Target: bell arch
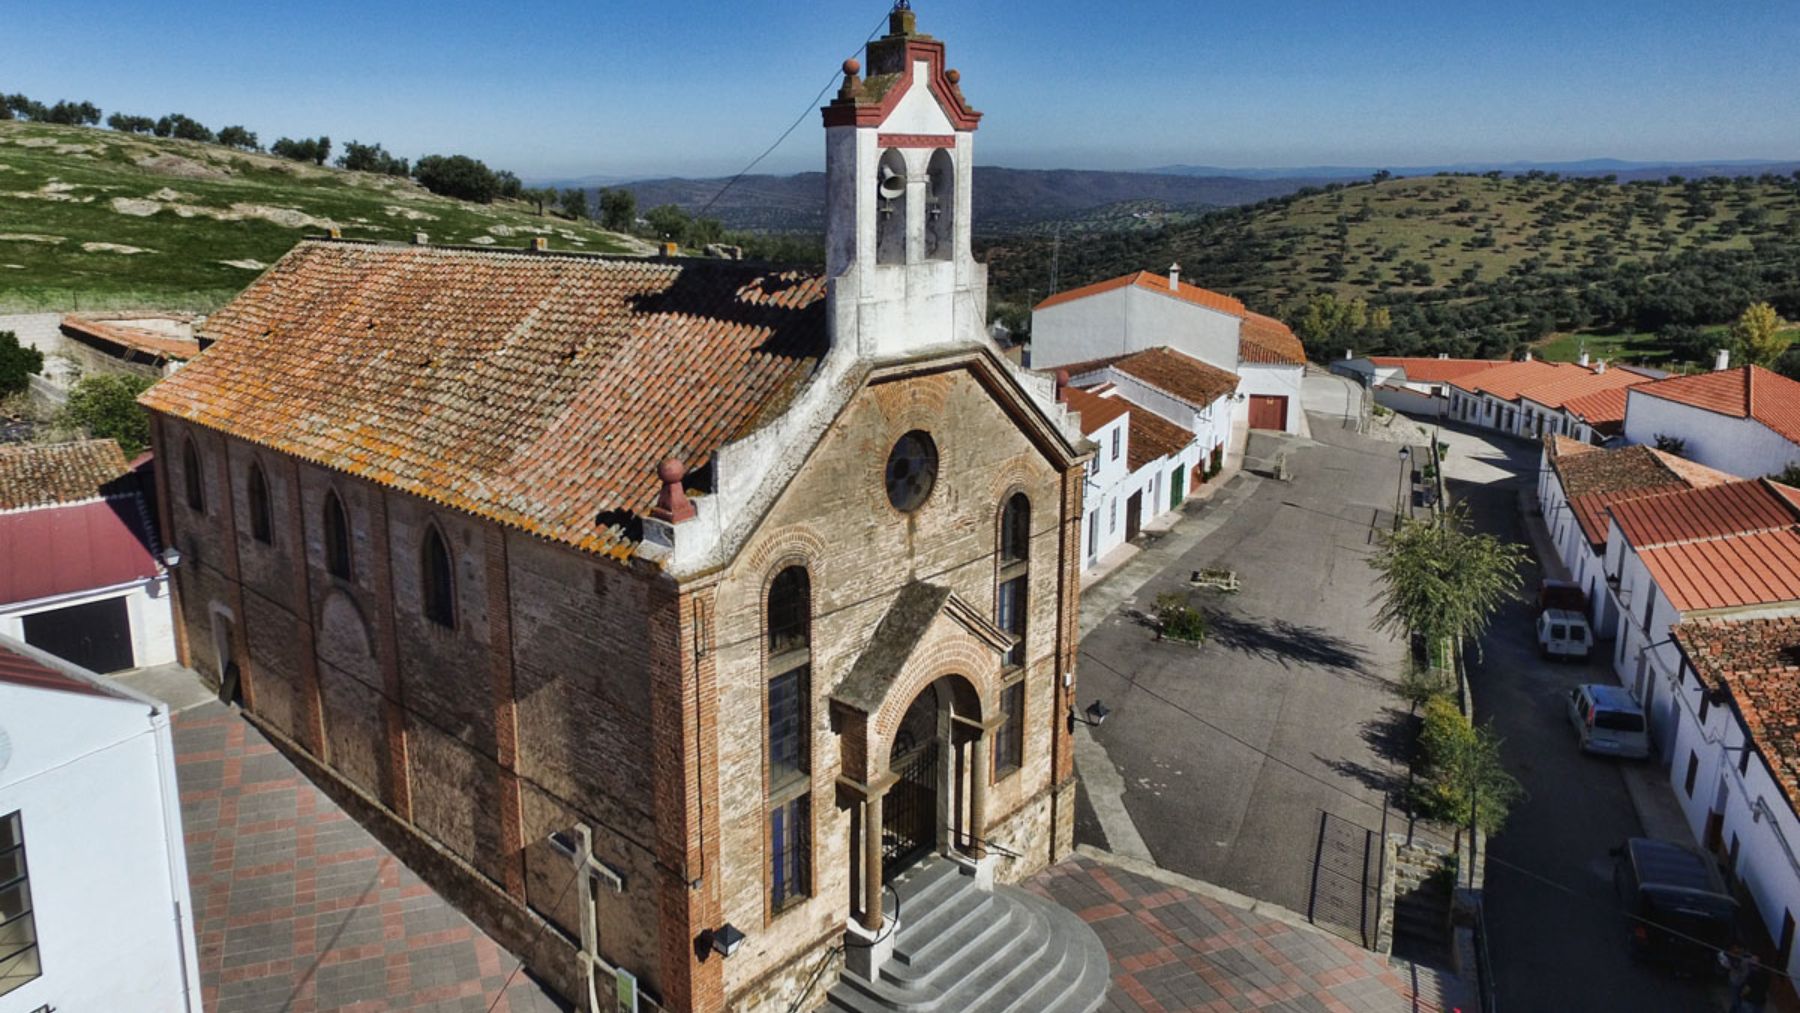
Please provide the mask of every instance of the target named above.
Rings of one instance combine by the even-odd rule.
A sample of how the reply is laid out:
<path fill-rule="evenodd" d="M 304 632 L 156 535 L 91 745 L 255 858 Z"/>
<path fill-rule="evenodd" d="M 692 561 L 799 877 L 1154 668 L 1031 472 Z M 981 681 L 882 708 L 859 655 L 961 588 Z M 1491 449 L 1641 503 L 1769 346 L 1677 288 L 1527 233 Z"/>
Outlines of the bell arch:
<path fill-rule="evenodd" d="M 904 155 L 897 149 L 889 148 L 884 151 L 878 162 L 875 181 L 876 233 L 876 263 L 880 265 L 899 265 L 907 262 L 908 185 L 908 168 Z"/>
<path fill-rule="evenodd" d="M 931 155 L 927 170 L 924 256 L 926 260 L 943 261 L 952 259 L 955 253 L 957 230 L 957 216 L 956 169 L 954 157 L 947 149 L 939 148 Z"/>

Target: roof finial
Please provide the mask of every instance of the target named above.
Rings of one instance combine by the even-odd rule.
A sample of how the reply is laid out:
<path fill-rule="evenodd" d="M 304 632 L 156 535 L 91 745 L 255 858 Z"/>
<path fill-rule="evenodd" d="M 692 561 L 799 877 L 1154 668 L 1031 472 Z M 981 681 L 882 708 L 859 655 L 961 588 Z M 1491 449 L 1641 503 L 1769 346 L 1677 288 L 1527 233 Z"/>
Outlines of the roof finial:
<path fill-rule="evenodd" d="M 652 513 L 653 517 L 671 523 L 678 523 L 695 517 L 697 512 L 684 490 L 682 482 L 686 475 L 686 466 L 679 458 L 669 457 L 658 466 L 658 475 L 663 487 Z"/>

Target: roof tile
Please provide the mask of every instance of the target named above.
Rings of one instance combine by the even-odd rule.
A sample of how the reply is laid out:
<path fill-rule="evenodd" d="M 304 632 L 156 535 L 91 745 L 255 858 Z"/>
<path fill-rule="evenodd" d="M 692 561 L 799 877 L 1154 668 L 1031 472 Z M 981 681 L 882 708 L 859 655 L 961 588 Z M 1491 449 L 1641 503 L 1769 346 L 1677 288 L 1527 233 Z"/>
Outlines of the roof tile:
<path fill-rule="evenodd" d="M 118 444 L 109 438 L 53 444 L 21 444 L 0 446 L 0 511 L 86 500 L 104 495 L 105 486 L 128 473 L 130 469 Z"/>
<path fill-rule="evenodd" d="M 1759 366 L 1744 366 L 1731 369 L 1667 378 L 1633 388 L 1642 394 L 1689 405 L 1728 416 L 1755 419 L 1791 442 L 1800 443 L 1800 383 Z"/>
<path fill-rule="evenodd" d="M 1157 347 L 1129 355 L 1110 364 L 1111 369 L 1136 379 L 1197 408 L 1205 408 L 1218 399 L 1235 391 L 1239 384 L 1239 376 L 1167 347 Z"/>
<path fill-rule="evenodd" d="M 1675 626 L 1671 632 L 1703 684 L 1728 691 L 1756 746 L 1785 792 L 1790 808 L 1800 802 L 1800 663 L 1800 616 L 1735 620 L 1707 619 L 1685 621 Z"/>

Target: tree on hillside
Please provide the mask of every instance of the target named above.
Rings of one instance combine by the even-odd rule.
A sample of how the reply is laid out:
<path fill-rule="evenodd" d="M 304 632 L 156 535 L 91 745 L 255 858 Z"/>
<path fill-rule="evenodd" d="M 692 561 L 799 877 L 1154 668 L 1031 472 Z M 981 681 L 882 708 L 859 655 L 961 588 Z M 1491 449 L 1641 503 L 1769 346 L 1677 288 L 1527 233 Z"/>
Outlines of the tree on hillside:
<path fill-rule="evenodd" d="M 563 214 L 573 219 L 582 219 L 588 216 L 588 204 L 585 190 L 579 187 L 572 187 L 563 191 L 560 200 L 560 207 Z"/>
<path fill-rule="evenodd" d="M 280 138 L 270 146 L 270 152 L 276 156 L 322 166 L 329 157 L 331 148 L 331 139 L 327 136 L 322 136 L 316 139 L 300 139 Z"/>
<path fill-rule="evenodd" d="M 216 139 L 211 129 L 183 114 L 174 113 L 161 117 L 152 130 L 157 137 L 173 137 L 179 139 L 209 143 Z"/>
<path fill-rule="evenodd" d="M 683 208 L 673 204 L 665 204 L 651 209 L 645 213 L 644 217 L 654 235 L 659 239 L 680 242 L 685 238 L 692 221 L 691 216 Z"/>
<path fill-rule="evenodd" d="M 46 111 L 43 117 L 44 122 L 69 125 L 97 125 L 101 118 L 101 110 L 89 101 L 78 102 L 58 101 Z"/>
<path fill-rule="evenodd" d="M 22 345 L 13 331 L 0 331 L 0 396 L 15 394 L 24 391 L 29 386 L 29 376 L 41 372 L 43 364 L 43 355 L 40 350 Z"/>
<path fill-rule="evenodd" d="M 225 146 L 248 151 L 255 151 L 260 149 L 257 135 L 253 132 L 240 125 L 225 126 L 218 132 L 218 143 Z"/>
<path fill-rule="evenodd" d="M 481 203 L 491 203 L 498 192 L 500 182 L 493 171 L 480 161 L 463 155 L 427 155 L 418 159 L 413 168 L 413 177 L 433 193 Z"/>
<path fill-rule="evenodd" d="M 599 202 L 601 221 L 604 228 L 618 232 L 630 232 L 635 225 L 637 215 L 635 194 L 629 190 L 617 188 L 608 188 L 600 191 Z"/>
<path fill-rule="evenodd" d="M 1350 348 L 1359 341 L 1385 333 L 1391 325 L 1391 315 L 1385 307 L 1370 309 L 1366 301 L 1360 298 L 1341 300 L 1332 293 L 1321 293 L 1310 298 L 1296 315 L 1295 329 L 1304 344 L 1310 348 L 1335 350 L 1340 346 Z"/>
<path fill-rule="evenodd" d="M 523 193 L 523 186 L 521 180 L 512 172 L 508 170 L 501 170 L 495 173 L 498 196 L 509 199 L 519 199 Z"/>
<path fill-rule="evenodd" d="M 1521 582 L 1519 568 L 1527 558 L 1523 546 L 1474 532 L 1467 508 L 1460 505 L 1448 509 L 1440 518 L 1403 521 L 1397 530 L 1382 534 L 1371 562 L 1378 579 L 1376 629 L 1421 636 L 1429 646 L 1457 642 L 1481 634 L 1500 605 L 1514 594 Z"/>
<path fill-rule="evenodd" d="M 1732 326 L 1731 333 L 1748 363 L 1771 368 L 1787 348 L 1788 340 L 1781 335 L 1784 324 L 1773 306 L 1766 302 L 1760 302 L 1747 307 Z"/>
<path fill-rule="evenodd" d="M 407 159 L 395 156 L 386 151 L 380 143 L 364 144 L 353 140 L 346 143 L 344 149 L 335 164 L 344 169 L 398 176 L 410 176 L 410 167 Z"/>
<path fill-rule="evenodd" d="M 23 94 L 17 93 L 0 97 L 0 102 L 9 112 L 9 118 L 40 121 L 47 116 L 47 108 Z"/>
<path fill-rule="evenodd" d="M 85 430 L 91 438 L 110 438 L 116 440 L 129 458 L 149 445 L 149 417 L 135 400 L 154 382 L 150 377 L 103 374 L 87 377 L 79 381 L 71 390 L 60 420 L 64 425 Z"/>
<path fill-rule="evenodd" d="M 136 134 L 151 134 L 157 122 L 148 116 L 132 115 L 115 112 L 107 118 L 106 122 L 108 127 L 117 131 Z"/>

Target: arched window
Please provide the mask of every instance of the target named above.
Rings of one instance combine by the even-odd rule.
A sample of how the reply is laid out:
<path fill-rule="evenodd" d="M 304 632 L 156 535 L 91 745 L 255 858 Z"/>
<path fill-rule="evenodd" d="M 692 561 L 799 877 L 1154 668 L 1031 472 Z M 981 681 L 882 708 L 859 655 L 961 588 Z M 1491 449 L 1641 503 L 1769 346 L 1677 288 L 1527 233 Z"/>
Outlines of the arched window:
<path fill-rule="evenodd" d="M 884 265 L 907 263 L 907 167 L 904 156 L 897 149 L 887 149 L 878 163 L 876 185 L 876 263 Z"/>
<path fill-rule="evenodd" d="M 924 256 L 933 260 L 950 260 L 954 254 L 956 231 L 956 178 L 954 158 L 947 150 L 939 148 L 933 153 L 928 166 Z"/>
<path fill-rule="evenodd" d="M 195 511 L 204 512 L 206 508 L 203 474 L 199 453 L 192 439 L 188 438 L 184 441 L 183 454 L 183 467 L 186 501 L 189 508 Z"/>
<path fill-rule="evenodd" d="M 781 909 L 810 893 L 810 781 L 809 732 L 811 603 L 809 574 L 802 566 L 784 568 L 770 584 L 766 616 L 767 664 L 769 675 L 767 694 L 767 784 L 771 911 Z"/>
<path fill-rule="evenodd" d="M 447 546 L 436 526 L 427 527 L 421 554 L 423 610 L 426 617 L 434 623 L 447 628 L 455 628 L 455 585 L 450 554 Z"/>
<path fill-rule="evenodd" d="M 325 560 L 328 572 L 333 576 L 346 580 L 353 580 L 353 573 L 348 520 L 340 499 L 334 491 L 326 491 L 323 512 Z"/>
<path fill-rule="evenodd" d="M 247 502 L 250 518 L 251 533 L 255 540 L 264 544 L 272 544 L 272 520 L 268 486 L 265 475 L 259 464 L 252 462 L 247 479 Z"/>

